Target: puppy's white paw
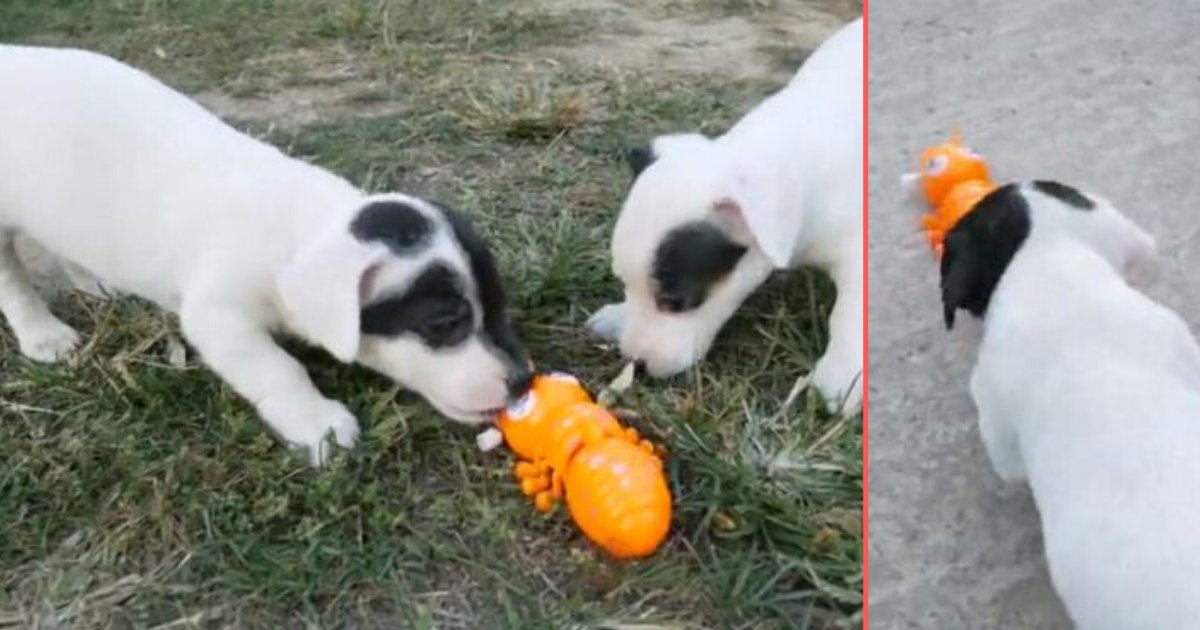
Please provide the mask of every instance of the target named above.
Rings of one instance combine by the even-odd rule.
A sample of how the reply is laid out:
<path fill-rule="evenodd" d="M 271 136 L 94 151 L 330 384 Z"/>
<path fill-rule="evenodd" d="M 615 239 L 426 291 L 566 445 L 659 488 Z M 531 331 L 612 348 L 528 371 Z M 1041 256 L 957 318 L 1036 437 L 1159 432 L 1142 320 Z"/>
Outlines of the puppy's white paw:
<path fill-rule="evenodd" d="M 283 439 L 295 447 L 306 450 L 313 467 L 322 467 L 333 454 L 333 443 L 344 448 L 351 448 L 356 444 L 360 431 L 357 419 L 340 402 L 324 399 L 319 399 L 303 408 L 293 404 L 281 405 L 263 404 L 259 410 L 271 426 L 277 430 Z"/>
<path fill-rule="evenodd" d="M 825 401 L 830 412 L 849 415 L 857 412 L 862 405 L 861 357 L 841 357 L 825 355 L 818 361 L 813 372 L 811 382 L 818 390 Z"/>
<path fill-rule="evenodd" d="M 627 307 L 625 303 L 608 304 L 598 310 L 588 319 L 586 326 L 593 334 L 607 341 L 615 343 L 619 341 L 625 327 L 627 314 Z"/>
<path fill-rule="evenodd" d="M 332 454 L 330 439 L 340 447 L 350 449 L 356 444 L 360 433 L 360 429 L 356 418 L 342 404 L 328 400 L 329 406 L 321 411 L 315 419 L 317 431 L 313 442 L 307 444 L 311 462 L 314 467 L 319 467 L 324 465 Z"/>
<path fill-rule="evenodd" d="M 81 338 L 78 332 L 52 315 L 32 321 L 28 321 L 15 330 L 21 353 L 28 358 L 35 361 L 50 363 L 62 360 L 77 346 Z"/>
<path fill-rule="evenodd" d="M 74 289 L 96 298 L 105 299 L 117 297 L 121 294 L 117 290 L 83 268 L 67 261 L 62 261 L 62 267 L 63 271 Z"/>

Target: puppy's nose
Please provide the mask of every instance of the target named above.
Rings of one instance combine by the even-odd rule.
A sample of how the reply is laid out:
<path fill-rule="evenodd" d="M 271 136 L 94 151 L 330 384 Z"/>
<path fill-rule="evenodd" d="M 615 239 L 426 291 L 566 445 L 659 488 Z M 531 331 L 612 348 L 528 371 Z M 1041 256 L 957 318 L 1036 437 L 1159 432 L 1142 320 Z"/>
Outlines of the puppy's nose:
<path fill-rule="evenodd" d="M 508 395 L 510 400 L 517 400 L 524 396 L 532 386 L 532 382 L 535 376 L 535 372 L 528 369 L 521 369 L 508 379 L 507 385 L 508 389 Z"/>
<path fill-rule="evenodd" d="M 647 364 L 645 360 L 641 359 L 636 359 L 634 362 L 634 374 L 636 378 L 642 378 L 646 377 L 647 373 Z"/>
<path fill-rule="evenodd" d="M 1126 261 L 1123 274 L 1129 283 L 1136 286 L 1145 286 L 1156 282 L 1161 272 L 1161 263 L 1156 255 L 1134 257 Z"/>
<path fill-rule="evenodd" d="M 1142 234 L 1132 245 L 1126 248 L 1124 267 L 1120 270 L 1127 281 L 1133 284 L 1150 284 L 1157 280 L 1160 269 L 1160 264 L 1157 246 L 1155 239 L 1147 234 Z"/>

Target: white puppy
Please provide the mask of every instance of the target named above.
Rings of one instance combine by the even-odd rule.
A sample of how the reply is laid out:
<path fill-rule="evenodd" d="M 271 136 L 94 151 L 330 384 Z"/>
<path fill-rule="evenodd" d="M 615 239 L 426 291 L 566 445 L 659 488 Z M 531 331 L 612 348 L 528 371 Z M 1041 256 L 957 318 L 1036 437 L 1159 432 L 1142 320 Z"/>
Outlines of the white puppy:
<path fill-rule="evenodd" d="M 0 308 L 27 358 L 42 361 L 59 360 L 75 346 L 80 336 L 52 314 L 31 286 L 13 248 L 14 235 L 22 233 L 116 289 L 139 295 L 179 314 L 184 334 L 207 363 L 247 400 L 285 441 L 308 449 L 315 464 L 325 459 L 327 434 L 343 447 L 354 444 L 359 431 L 355 417 L 340 403 L 327 399 L 316 389 L 302 366 L 273 340 L 272 332 L 290 333 L 321 346 L 342 362 L 359 362 L 420 393 L 445 415 L 463 422 L 483 421 L 525 382 L 527 360 L 505 314 L 503 289 L 490 252 L 463 216 L 420 199 L 400 194 L 368 195 L 336 175 L 296 159 L 231 128 L 192 101 L 141 72 L 104 56 L 77 50 L 0 46 Z"/>
<path fill-rule="evenodd" d="M 996 473 L 1006 480 L 1028 480 L 1040 514 L 1050 575 L 1072 619 L 1083 629 L 1191 628 L 1200 623 L 1200 549 L 1191 543 L 1200 526 L 1200 504 L 1192 500 L 1200 474 L 1200 349 L 1180 317 L 1129 287 L 1118 272 L 1153 259 L 1154 241 L 1106 201 L 1051 181 L 1005 186 L 988 196 L 947 235 L 941 268 L 944 317 L 949 328 L 959 307 L 983 317 L 983 338 L 970 384 L 983 440 Z"/>
<path fill-rule="evenodd" d="M 613 272 L 624 284 L 625 302 L 602 307 L 588 322 L 595 334 L 618 342 L 624 355 L 643 360 L 652 376 L 667 376 L 682 371 L 704 356 L 722 326 L 740 305 L 775 270 L 809 263 L 829 271 L 837 287 L 837 299 L 829 321 L 830 344 L 815 366 L 813 381 L 832 407 L 852 411 L 860 407 L 863 348 L 863 39 L 861 18 L 828 38 L 805 62 L 788 86 L 756 107 L 722 137 L 712 139 L 696 134 L 660 136 L 630 157 L 636 177 L 617 221 L 612 242 Z"/>

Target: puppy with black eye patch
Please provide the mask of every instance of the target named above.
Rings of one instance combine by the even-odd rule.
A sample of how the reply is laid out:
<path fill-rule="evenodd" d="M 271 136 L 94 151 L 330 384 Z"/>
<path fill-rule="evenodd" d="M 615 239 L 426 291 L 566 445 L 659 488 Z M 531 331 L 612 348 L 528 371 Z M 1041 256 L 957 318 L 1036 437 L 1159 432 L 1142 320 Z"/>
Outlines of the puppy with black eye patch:
<path fill-rule="evenodd" d="M 668 376 L 684 370 L 705 356 L 719 331 L 746 298 L 776 270 L 811 264 L 829 272 L 837 288 L 837 299 L 829 319 L 830 340 L 810 377 L 832 409 L 852 413 L 860 407 L 863 352 L 863 298 L 862 19 L 840 29 L 814 52 L 784 89 L 765 100 L 722 136 L 711 139 L 698 134 L 664 135 L 629 154 L 634 180 L 612 234 L 612 271 L 624 284 L 625 300 L 599 309 L 587 323 L 592 332 L 618 343 L 624 355 L 643 361 L 650 375 Z"/>
<path fill-rule="evenodd" d="M 673 313 L 685 313 L 699 308 L 706 300 L 710 291 L 728 276 L 748 249 L 730 240 L 718 226 L 703 221 L 682 225 L 669 232 L 656 252 L 651 272 L 657 308 L 662 311 Z"/>
<path fill-rule="evenodd" d="M 970 380 L 970 393 L 977 410 L 979 430 L 994 471 L 1005 480 L 1029 483 L 1040 517 L 1051 579 L 1074 623 L 1082 629 L 1192 628 L 1200 617 L 1200 549 L 1190 543 L 1200 525 L 1200 504 L 1190 501 L 1200 469 L 1200 348 L 1185 323 L 1175 314 L 1129 286 L 1123 276 L 1154 260 L 1155 241 L 1104 199 L 1056 182 L 1004 185 L 986 197 L 947 234 L 940 272 L 945 326 L 953 327 L 958 309 L 983 318 L 983 334 Z"/>
<path fill-rule="evenodd" d="M 274 334 L 294 335 L 328 350 L 338 361 L 362 363 L 420 394 L 444 415 L 467 424 L 485 421 L 529 384 L 528 359 L 507 317 L 502 279 L 488 246 L 462 214 L 404 193 L 369 195 L 336 175 L 291 157 L 224 124 L 192 101 L 145 74 L 107 57 L 78 50 L 0 46 L 0 138 L 0 309 L 26 357 L 40 361 L 62 360 L 78 344 L 79 334 L 53 315 L 35 292 L 13 247 L 20 233 L 113 288 L 146 298 L 179 315 L 184 335 L 208 365 L 252 405 L 283 440 L 307 450 L 314 465 L 328 458 L 330 441 L 349 448 L 360 432 L 355 415 L 317 390 L 302 365 L 275 343 Z"/>

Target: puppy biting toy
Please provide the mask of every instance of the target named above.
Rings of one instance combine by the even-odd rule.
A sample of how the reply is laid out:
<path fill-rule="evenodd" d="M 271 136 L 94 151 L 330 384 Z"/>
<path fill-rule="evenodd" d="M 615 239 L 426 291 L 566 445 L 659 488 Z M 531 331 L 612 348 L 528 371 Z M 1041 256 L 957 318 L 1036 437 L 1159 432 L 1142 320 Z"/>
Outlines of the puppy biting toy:
<path fill-rule="evenodd" d="M 930 147 L 924 150 L 920 157 L 920 173 L 906 175 L 904 179 L 907 185 L 919 185 L 930 210 L 920 218 L 927 242 L 938 258 L 942 255 L 944 237 L 949 230 L 985 196 L 998 187 L 990 178 L 986 161 L 964 145 L 959 134 L 955 133 L 947 143 Z"/>
<path fill-rule="evenodd" d="M 531 497 L 537 510 L 547 513 L 563 497 L 574 520 L 587 537 L 619 559 L 649 556 L 661 543 L 670 527 L 671 501 L 658 449 L 631 428 L 624 427 L 609 411 L 597 404 L 574 376 L 558 373 L 538 374 L 526 396 L 499 415 L 496 426 L 478 435 L 480 449 L 489 450 L 499 444 L 501 437 L 520 459 L 514 469 L 524 494 Z"/>

